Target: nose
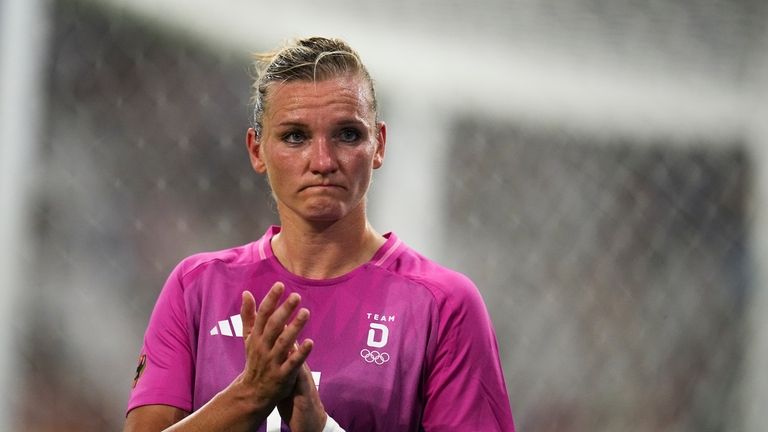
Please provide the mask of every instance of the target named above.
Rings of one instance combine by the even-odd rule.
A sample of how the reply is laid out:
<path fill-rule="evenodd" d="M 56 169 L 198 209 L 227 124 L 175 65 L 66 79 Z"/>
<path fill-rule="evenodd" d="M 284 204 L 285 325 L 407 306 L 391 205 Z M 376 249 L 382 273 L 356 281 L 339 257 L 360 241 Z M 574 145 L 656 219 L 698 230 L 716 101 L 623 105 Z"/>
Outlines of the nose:
<path fill-rule="evenodd" d="M 313 141 L 310 147 L 310 171 L 315 174 L 325 175 L 335 172 L 338 168 L 338 161 L 334 145 L 329 139 L 321 138 Z"/>

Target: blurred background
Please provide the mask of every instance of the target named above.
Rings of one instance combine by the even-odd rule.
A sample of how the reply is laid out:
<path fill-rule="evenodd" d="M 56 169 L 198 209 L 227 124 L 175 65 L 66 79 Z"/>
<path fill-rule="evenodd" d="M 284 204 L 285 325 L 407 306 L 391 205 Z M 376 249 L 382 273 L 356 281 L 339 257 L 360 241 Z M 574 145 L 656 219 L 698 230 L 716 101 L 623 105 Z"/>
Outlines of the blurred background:
<path fill-rule="evenodd" d="M 512 407 L 519 431 L 765 431 L 763 412 L 768 403 L 768 295 L 765 288 L 768 239 L 768 5 L 764 0 L 634 0 L 350 1 L 259 3 L 243 0 L 204 2 L 173 0 L 0 0 L 0 431 L 96 431 L 120 429 L 143 332 L 158 292 L 174 264 L 191 253 L 242 244 L 258 238 L 277 218 L 265 181 L 251 171 L 243 143 L 248 121 L 250 53 L 270 49 L 290 38 L 317 34 L 343 37 L 359 51 L 377 81 L 381 110 L 389 132 L 386 164 L 376 173 L 370 197 L 371 220 L 380 232 L 393 231 L 430 257 L 469 275 L 481 289 L 496 327 Z"/>

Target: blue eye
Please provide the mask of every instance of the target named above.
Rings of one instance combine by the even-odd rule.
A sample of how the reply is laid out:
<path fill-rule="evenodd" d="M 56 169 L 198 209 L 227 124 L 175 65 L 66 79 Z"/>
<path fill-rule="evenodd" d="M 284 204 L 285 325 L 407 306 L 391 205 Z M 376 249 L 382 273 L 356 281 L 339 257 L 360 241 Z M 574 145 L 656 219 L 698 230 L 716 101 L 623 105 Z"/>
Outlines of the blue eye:
<path fill-rule="evenodd" d="M 297 131 L 293 131 L 287 133 L 283 135 L 282 140 L 290 144 L 301 144 L 305 139 L 305 137 L 303 133 Z"/>
<path fill-rule="evenodd" d="M 350 143 L 358 141 L 361 137 L 361 135 L 356 129 L 346 128 L 341 131 L 338 136 L 340 141 Z"/>

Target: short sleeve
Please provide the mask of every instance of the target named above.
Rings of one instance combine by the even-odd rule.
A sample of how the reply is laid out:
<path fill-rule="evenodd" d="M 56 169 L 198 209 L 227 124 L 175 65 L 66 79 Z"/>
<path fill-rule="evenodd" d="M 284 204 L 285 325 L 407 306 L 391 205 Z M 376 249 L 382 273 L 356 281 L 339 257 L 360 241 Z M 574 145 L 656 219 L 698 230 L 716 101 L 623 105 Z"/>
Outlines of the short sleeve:
<path fill-rule="evenodd" d="M 139 406 L 159 404 L 172 406 L 190 412 L 192 408 L 192 401 L 194 362 L 188 329 L 188 325 L 182 279 L 182 264 L 179 264 L 170 275 L 161 292 L 151 315 L 144 338 L 133 387 L 128 402 L 127 412 Z"/>
<path fill-rule="evenodd" d="M 422 423 L 425 432 L 452 431 L 502 431 L 507 432 L 514 431 L 514 425 L 500 361 L 495 333 L 483 300 L 474 284 L 464 277 L 457 277 L 445 294 L 444 298 L 438 300 L 438 338 L 434 356 L 428 363 L 426 382 L 426 403 Z"/>

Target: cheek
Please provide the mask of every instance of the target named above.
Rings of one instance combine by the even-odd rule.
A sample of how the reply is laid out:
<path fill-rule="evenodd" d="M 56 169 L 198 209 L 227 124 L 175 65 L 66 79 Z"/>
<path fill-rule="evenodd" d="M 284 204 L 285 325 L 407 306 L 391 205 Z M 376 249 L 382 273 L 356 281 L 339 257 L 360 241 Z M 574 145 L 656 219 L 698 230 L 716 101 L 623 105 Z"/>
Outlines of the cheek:
<path fill-rule="evenodd" d="M 298 154 L 275 151 L 265 158 L 265 164 L 268 175 L 273 178 L 284 177 L 292 172 L 299 165 L 299 161 L 304 157 Z"/>
<path fill-rule="evenodd" d="M 354 174 L 353 174 L 362 189 L 366 189 L 370 182 L 373 172 L 373 164 L 372 153 L 367 153 L 350 159 L 348 166 L 352 167 Z"/>
<path fill-rule="evenodd" d="M 348 153 L 340 156 L 339 159 L 348 166 L 352 167 L 356 171 L 372 170 L 373 166 L 374 147 L 369 145 L 364 148 L 358 149 L 361 151 Z"/>
<path fill-rule="evenodd" d="M 276 161 L 271 157 L 265 159 L 265 171 L 266 177 L 270 187 L 273 191 L 273 193 L 280 189 L 281 185 L 283 185 L 285 178 L 284 172 L 285 170 L 278 160 Z"/>
<path fill-rule="evenodd" d="M 273 168 L 267 172 L 267 177 L 271 188 L 273 193 L 277 193 L 282 195 L 282 191 L 286 191 L 291 189 L 291 176 L 283 170 Z"/>

